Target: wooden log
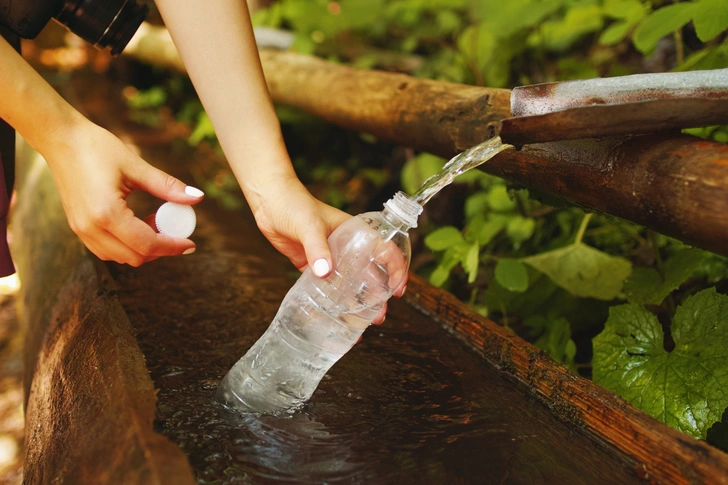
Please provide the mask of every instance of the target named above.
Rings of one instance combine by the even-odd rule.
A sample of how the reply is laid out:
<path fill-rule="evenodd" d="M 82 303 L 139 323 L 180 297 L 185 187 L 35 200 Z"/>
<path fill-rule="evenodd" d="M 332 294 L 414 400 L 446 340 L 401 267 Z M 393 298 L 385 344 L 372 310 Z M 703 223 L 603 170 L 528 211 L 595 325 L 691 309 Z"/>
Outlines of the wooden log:
<path fill-rule="evenodd" d="M 510 90 L 487 88 L 415 78 L 408 75 L 378 71 L 360 70 L 308 56 L 270 50 L 261 50 L 260 55 L 270 93 L 274 101 L 299 108 L 330 122 L 355 131 L 368 133 L 389 140 L 441 155 L 454 154 L 495 135 L 499 130 L 501 120 L 510 114 Z M 183 64 L 166 29 L 144 24 L 125 50 L 124 54 L 155 65 L 185 72 Z"/>
<path fill-rule="evenodd" d="M 554 196 L 562 198 L 582 207 L 603 212 L 649 227 L 663 234 L 720 254 L 728 255 L 728 144 L 715 143 L 680 134 L 653 134 L 640 136 L 616 137 L 526 145 L 520 152 L 508 149 L 482 167 L 487 172 Z"/>
<path fill-rule="evenodd" d="M 25 375 L 25 443 L 24 482 L 30 485 L 52 483 L 93 484 L 196 484 L 185 456 L 177 446 L 153 430 L 156 400 L 154 388 L 129 322 L 115 295 L 114 285 L 105 267 L 87 251 L 69 228 L 47 166 L 40 156 L 26 146 L 19 154 L 21 172 L 17 190 L 23 194 L 13 212 L 13 254 L 23 283 L 19 302 L 21 319 L 25 327 L 24 361 Z"/>
<path fill-rule="evenodd" d="M 648 482 L 676 485 L 691 484 L 728 484 L 728 455 L 720 450 L 671 428 L 638 410 L 618 396 L 586 379 L 579 377 L 561 365 L 556 363 L 544 352 L 488 319 L 475 314 L 450 293 L 433 287 L 417 275 L 411 275 L 405 297 L 408 302 L 439 321 L 455 335 L 475 348 L 485 359 L 527 386 L 542 401 L 564 420 L 586 430 L 599 439 L 619 449 L 642 465 L 635 472 Z"/>
<path fill-rule="evenodd" d="M 728 254 L 728 168 L 728 146 L 677 134 L 559 142 L 528 146 L 519 151 L 505 151 L 480 169 L 526 187 L 535 188 L 583 207 L 614 215 L 654 229 L 664 234 L 721 254 Z M 272 98 L 276 101 L 297 107 L 338 125 L 442 156 L 449 157 L 496 134 L 502 119 L 509 116 L 509 91 L 418 79 L 406 75 L 355 69 L 309 57 L 284 52 L 262 51 L 261 57 Z M 184 67 L 165 29 L 149 27 L 136 37 L 125 52 L 141 60 L 183 71 Z"/>

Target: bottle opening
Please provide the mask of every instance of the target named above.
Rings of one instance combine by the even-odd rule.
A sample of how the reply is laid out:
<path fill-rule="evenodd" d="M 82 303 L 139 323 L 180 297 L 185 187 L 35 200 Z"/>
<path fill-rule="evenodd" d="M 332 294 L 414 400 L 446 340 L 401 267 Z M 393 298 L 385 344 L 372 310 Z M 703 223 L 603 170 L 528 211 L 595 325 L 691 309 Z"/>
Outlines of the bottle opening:
<path fill-rule="evenodd" d="M 390 199 L 384 204 L 384 207 L 397 216 L 411 228 L 417 227 L 417 218 L 423 212 L 423 207 L 421 206 L 403 192 L 399 191 Z"/>

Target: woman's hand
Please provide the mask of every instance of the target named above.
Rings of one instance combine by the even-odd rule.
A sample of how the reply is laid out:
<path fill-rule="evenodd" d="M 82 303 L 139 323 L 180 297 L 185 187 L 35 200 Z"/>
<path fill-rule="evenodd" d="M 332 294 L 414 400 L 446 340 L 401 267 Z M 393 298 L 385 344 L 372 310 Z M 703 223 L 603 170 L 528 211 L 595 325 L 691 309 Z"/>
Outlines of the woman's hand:
<path fill-rule="evenodd" d="M 341 224 L 351 216 L 316 199 L 309 193 L 296 177 L 286 180 L 281 180 L 276 191 L 268 190 L 264 192 L 269 196 L 255 197 L 252 209 L 259 229 L 279 252 L 288 257 L 301 272 L 309 266 L 314 275 L 320 278 L 328 277 L 332 269 L 332 259 L 327 240 L 330 234 Z M 394 293 L 394 297 L 401 297 L 406 289 L 407 277 L 400 276 L 397 281 L 401 281 Z M 385 319 L 387 308 L 386 302 L 372 323 L 381 324 Z"/>
<path fill-rule="evenodd" d="M 189 254 L 195 250 L 195 244 L 189 239 L 175 238 L 157 233 L 148 225 L 136 217 L 126 202 L 126 197 L 136 189 L 144 190 L 164 200 L 190 205 L 199 202 L 205 194 L 192 187 L 187 187 L 180 181 L 153 167 L 136 155 L 119 139 L 107 131 L 82 117 L 74 123 L 54 130 L 40 149 L 49 165 L 71 228 L 80 238 L 89 250 L 101 259 L 137 266 L 162 256 Z"/>
<path fill-rule="evenodd" d="M 351 216 L 314 198 L 295 177 L 278 182 L 276 190 L 266 190 L 262 197 L 256 197 L 252 209 L 259 229 L 277 250 L 290 259 L 296 268 L 302 271 L 309 265 L 315 275 L 322 278 L 328 276 L 332 268 L 332 260 L 327 238 L 338 226 Z"/>

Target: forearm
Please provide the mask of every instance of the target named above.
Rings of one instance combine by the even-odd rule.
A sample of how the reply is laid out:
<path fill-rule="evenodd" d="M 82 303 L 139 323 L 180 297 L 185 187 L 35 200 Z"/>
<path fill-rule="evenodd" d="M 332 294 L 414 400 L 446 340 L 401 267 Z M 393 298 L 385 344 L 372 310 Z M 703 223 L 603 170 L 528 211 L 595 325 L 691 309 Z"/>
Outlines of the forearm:
<path fill-rule="evenodd" d="M 50 150 L 52 145 L 62 141 L 66 130 L 84 121 L 84 117 L 72 107 L 1 37 L 0 38 L 0 107 L 0 117 L 13 127 L 25 138 L 27 142 L 42 154 Z"/>
<path fill-rule="evenodd" d="M 212 122 L 224 152 L 251 205 L 255 205 L 258 199 L 278 181 L 295 177 L 282 137 L 279 124 L 265 82 L 245 0 L 216 0 L 212 2 L 200 2 L 196 0 L 157 0 L 157 5 L 186 66 L 187 71 Z"/>

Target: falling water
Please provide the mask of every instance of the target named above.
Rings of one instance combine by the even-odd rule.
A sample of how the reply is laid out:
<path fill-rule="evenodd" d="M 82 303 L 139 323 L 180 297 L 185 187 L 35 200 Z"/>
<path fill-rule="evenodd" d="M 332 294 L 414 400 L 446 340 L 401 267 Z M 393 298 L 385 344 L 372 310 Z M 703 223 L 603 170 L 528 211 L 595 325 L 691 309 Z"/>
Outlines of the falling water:
<path fill-rule="evenodd" d="M 423 206 L 435 195 L 446 186 L 453 181 L 455 177 L 486 162 L 502 151 L 508 148 L 512 148 L 512 145 L 504 144 L 499 137 L 494 137 L 483 142 L 457 155 L 445 164 L 440 172 L 427 179 L 424 183 L 412 197 L 414 201 Z"/>

